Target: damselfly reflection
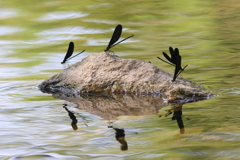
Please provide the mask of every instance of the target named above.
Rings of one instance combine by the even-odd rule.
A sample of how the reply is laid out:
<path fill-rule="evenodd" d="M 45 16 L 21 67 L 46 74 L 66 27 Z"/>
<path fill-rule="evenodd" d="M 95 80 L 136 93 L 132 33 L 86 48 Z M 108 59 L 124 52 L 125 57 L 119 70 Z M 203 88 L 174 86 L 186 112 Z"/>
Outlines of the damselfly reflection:
<path fill-rule="evenodd" d="M 126 140 L 125 139 L 125 133 L 124 129 L 114 128 L 112 128 L 116 131 L 115 135 L 116 133 L 115 137 L 117 141 L 121 144 L 121 150 L 124 151 L 128 150 L 128 145 Z"/>
<path fill-rule="evenodd" d="M 84 49 L 82 52 L 81 52 L 73 56 L 72 56 L 74 49 L 74 43 L 72 42 L 70 42 L 68 48 L 67 52 L 62 62 L 60 63 L 63 64 L 73 58 L 79 55 L 85 51 Z"/>
<path fill-rule="evenodd" d="M 76 117 L 72 111 L 71 111 L 67 108 L 67 104 L 63 104 L 63 108 L 67 111 L 69 116 L 72 121 L 71 125 L 73 129 L 73 130 L 77 130 L 78 129 L 77 124 L 78 121 Z"/>
<path fill-rule="evenodd" d="M 164 62 L 169 64 L 173 66 L 175 66 L 174 76 L 172 82 L 174 82 L 178 76 L 188 65 L 186 65 L 183 69 L 181 66 L 181 56 L 180 56 L 178 48 L 174 48 L 176 49 L 174 51 L 172 47 L 169 47 L 169 49 L 171 57 L 170 57 L 164 52 L 162 53 L 163 55 L 169 62 L 166 61 L 159 57 L 156 57 L 159 59 Z"/>
<path fill-rule="evenodd" d="M 117 25 L 114 31 L 110 41 L 107 47 L 104 51 L 106 52 L 110 50 L 109 49 L 126 40 L 134 36 L 135 35 L 132 35 L 122 40 L 117 43 L 116 43 L 119 39 L 121 35 L 122 31 L 122 25 L 118 24 L 120 25 Z"/>
<path fill-rule="evenodd" d="M 109 125 L 108 128 L 113 128 L 116 132 L 115 133 L 115 137 L 117 141 L 121 144 L 121 150 L 124 151 L 128 150 L 128 145 L 126 140 L 125 139 L 125 130 L 124 129 L 116 128 L 115 128 L 111 125 Z"/>
<path fill-rule="evenodd" d="M 184 124 L 182 118 L 182 104 L 176 104 L 170 109 L 166 110 L 167 114 L 166 112 L 165 117 L 167 117 L 172 114 L 173 114 L 172 119 L 172 120 L 176 120 L 179 128 L 180 130 L 180 134 L 184 134 L 185 133 Z M 162 117 L 162 115 L 159 115 L 159 117 Z"/>

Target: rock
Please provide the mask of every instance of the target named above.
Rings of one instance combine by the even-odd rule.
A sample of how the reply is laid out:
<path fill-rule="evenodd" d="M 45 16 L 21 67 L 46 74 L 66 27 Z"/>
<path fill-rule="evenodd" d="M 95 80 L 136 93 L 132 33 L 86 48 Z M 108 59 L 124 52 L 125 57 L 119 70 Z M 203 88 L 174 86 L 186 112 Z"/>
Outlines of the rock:
<path fill-rule="evenodd" d="M 182 100 L 193 99 L 199 100 L 208 98 L 212 95 L 203 89 L 203 87 L 201 87 L 188 80 L 178 77 L 175 82 L 172 82 L 173 75 L 168 73 L 148 62 L 140 60 L 132 59 L 124 59 L 117 56 L 103 52 L 99 53 L 92 54 L 85 58 L 80 62 L 74 64 L 46 80 L 39 85 L 39 89 L 43 92 L 50 93 L 62 93 L 66 94 L 71 93 L 87 94 L 94 93 L 115 93 L 138 94 L 159 94 L 171 101 L 174 100 Z"/>

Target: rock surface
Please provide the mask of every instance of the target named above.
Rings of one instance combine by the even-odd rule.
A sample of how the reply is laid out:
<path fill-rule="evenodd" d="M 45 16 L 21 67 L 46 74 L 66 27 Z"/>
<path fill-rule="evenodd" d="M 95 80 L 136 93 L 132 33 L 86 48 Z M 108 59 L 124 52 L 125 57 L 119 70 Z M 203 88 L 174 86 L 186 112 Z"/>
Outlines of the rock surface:
<path fill-rule="evenodd" d="M 168 100 L 182 100 L 194 98 L 194 99 L 199 100 L 208 98 L 211 94 L 206 91 L 201 87 L 185 79 L 178 77 L 175 82 L 172 82 L 173 75 L 168 73 L 148 62 L 134 59 L 124 59 L 117 56 L 103 52 L 101 53 L 97 53 L 90 55 L 82 60 L 81 62 L 78 62 L 67 68 L 46 80 L 39 85 L 39 89 L 43 92 L 52 93 L 61 93 L 65 94 L 72 93 L 86 94 L 93 93 L 116 93 L 139 94 L 160 94 L 164 97 L 168 98 Z"/>

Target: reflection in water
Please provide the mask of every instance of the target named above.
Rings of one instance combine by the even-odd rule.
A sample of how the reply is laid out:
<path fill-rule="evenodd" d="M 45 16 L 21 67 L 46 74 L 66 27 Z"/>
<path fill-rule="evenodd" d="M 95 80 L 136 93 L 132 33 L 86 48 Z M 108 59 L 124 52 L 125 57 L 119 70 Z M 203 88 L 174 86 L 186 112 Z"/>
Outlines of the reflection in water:
<path fill-rule="evenodd" d="M 118 116 L 125 115 L 137 116 L 146 115 L 155 115 L 159 113 L 159 110 L 169 105 L 173 107 L 166 112 L 165 117 L 169 116 L 169 115 L 173 114 L 172 120 L 176 120 L 181 134 L 185 134 L 184 126 L 182 118 L 182 109 L 183 103 L 173 103 L 169 104 L 164 102 L 160 97 L 156 97 L 147 95 L 141 96 L 143 95 L 122 95 L 102 96 L 87 96 L 83 97 L 77 96 L 69 98 L 64 95 L 55 94 L 54 97 L 66 100 L 77 104 L 77 108 L 84 110 L 92 114 L 97 115 L 101 117 L 106 120 L 114 122 Z M 77 121 L 73 113 L 68 110 L 65 105 L 64 107 L 69 114 L 69 116 L 72 120 L 72 125 L 73 129 L 77 129 L 76 125 Z M 112 124 L 107 127 L 113 128 Z M 85 120 L 85 117 L 80 116 Z"/>
<path fill-rule="evenodd" d="M 67 105 L 68 104 L 63 104 L 63 108 L 65 108 L 65 109 L 68 113 L 69 116 L 72 121 L 71 125 L 73 129 L 73 130 L 77 130 L 78 129 L 77 125 L 78 119 L 77 121 L 76 117 L 72 111 L 68 110 Z"/>
<path fill-rule="evenodd" d="M 173 115 L 172 120 L 176 120 L 179 128 L 180 130 L 180 134 L 184 134 L 185 132 L 184 126 L 182 118 L 182 108 L 183 104 L 171 104 L 174 106 L 170 109 L 166 111 L 168 112 L 165 114 L 165 118 L 166 117 L 172 114 L 173 112 Z M 162 115 L 158 116 L 161 117 L 161 116 Z"/>
<path fill-rule="evenodd" d="M 184 126 L 182 118 L 182 109 L 183 103 L 173 103 L 169 104 L 163 101 L 159 96 L 145 95 L 118 95 L 112 94 L 111 96 L 95 95 L 80 95 L 82 96 L 76 95 L 68 95 L 68 97 L 65 95 L 54 94 L 53 96 L 76 104 L 78 109 L 84 110 L 92 114 L 100 116 L 104 119 L 109 121 L 108 128 L 114 129 L 115 133 L 116 140 L 121 144 L 121 150 L 124 151 L 128 150 L 128 144 L 125 138 L 125 130 L 122 128 L 113 127 L 113 123 L 116 121 L 118 116 L 125 115 L 134 115 L 138 116 L 143 115 L 154 115 L 158 114 L 160 109 L 170 105 L 173 108 L 166 110 L 165 118 L 172 114 L 172 120 L 176 120 L 180 130 L 180 134 L 184 134 L 185 132 Z M 63 107 L 67 111 L 69 116 L 72 121 L 71 125 L 74 131 L 78 129 L 77 124 L 78 121 L 76 117 L 81 117 L 86 122 L 86 118 L 77 113 L 75 113 L 67 108 L 68 104 L 64 104 Z M 88 126 L 87 124 L 84 125 Z"/>
<path fill-rule="evenodd" d="M 109 125 L 108 128 L 113 128 L 116 132 L 115 133 L 115 137 L 117 141 L 121 144 L 121 150 L 124 151 L 128 150 L 128 145 L 125 139 L 125 133 L 124 129 L 116 128 L 115 128 L 111 125 Z"/>
<path fill-rule="evenodd" d="M 73 130 L 77 130 L 78 129 L 77 124 L 78 121 L 75 115 L 76 114 L 80 117 L 82 118 L 82 120 L 86 121 L 84 123 L 88 128 L 87 122 L 88 124 L 88 122 L 85 117 L 80 115 L 81 114 L 76 113 L 74 113 L 74 112 L 69 110 L 67 107 L 68 105 L 67 104 L 63 104 L 63 108 L 68 112 L 69 116 L 72 121 L 71 125 L 73 129 Z"/>
<path fill-rule="evenodd" d="M 147 115 L 154 115 L 158 114 L 158 110 L 168 105 L 160 96 L 156 95 L 138 95 L 132 94 L 134 95 L 128 94 L 129 95 L 121 94 L 123 95 L 118 94 L 114 94 L 106 96 L 102 95 L 71 95 L 67 96 L 62 94 L 53 94 L 53 97 L 60 99 L 62 99 L 73 103 L 76 104 L 78 109 L 84 110 L 94 115 L 101 117 L 105 120 L 110 120 L 112 121 L 117 119 L 117 117 L 124 115 L 138 116 Z"/>
<path fill-rule="evenodd" d="M 173 114 L 172 120 L 176 120 L 178 124 L 179 130 L 180 128 L 180 133 L 183 134 L 185 133 L 184 126 L 182 119 L 182 104 L 181 106 L 175 107 L 173 109 L 174 113 Z"/>
<path fill-rule="evenodd" d="M 128 145 L 126 141 L 125 140 L 125 133 L 124 129 L 114 128 L 113 128 L 116 132 L 116 136 L 115 134 L 116 139 L 121 145 L 121 150 L 124 151 L 128 150 Z"/>
<path fill-rule="evenodd" d="M 121 144 L 121 150 L 123 151 L 128 150 L 128 146 L 126 141 L 125 138 L 125 133 L 124 129 L 116 128 L 115 128 L 111 125 L 109 125 L 108 128 L 112 128 L 116 131 L 115 135 L 116 134 L 115 136 L 117 141 Z M 67 111 L 69 116 L 72 121 L 71 125 L 73 129 L 73 130 L 77 130 L 78 129 L 77 124 L 78 121 L 75 115 L 74 116 L 74 112 L 70 111 L 67 107 L 67 104 L 63 104 L 63 108 Z M 85 125 L 87 126 L 86 123 Z"/>

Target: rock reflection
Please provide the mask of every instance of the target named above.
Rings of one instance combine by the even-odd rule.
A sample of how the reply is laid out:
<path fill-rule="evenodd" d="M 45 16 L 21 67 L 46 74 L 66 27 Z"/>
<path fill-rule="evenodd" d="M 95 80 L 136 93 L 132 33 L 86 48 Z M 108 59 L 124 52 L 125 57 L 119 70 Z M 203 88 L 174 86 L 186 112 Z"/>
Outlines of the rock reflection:
<path fill-rule="evenodd" d="M 160 96 L 161 95 L 156 96 L 150 95 L 117 95 L 113 94 L 110 96 L 103 96 L 105 95 L 97 96 L 98 95 L 90 96 L 83 96 L 71 95 L 67 96 L 58 94 L 54 94 L 53 97 L 62 99 L 76 104 L 78 109 L 84 110 L 90 113 L 101 117 L 104 119 L 109 121 L 110 123 L 107 127 L 115 130 L 115 137 L 117 141 L 121 144 L 121 150 L 124 151 L 128 150 L 128 144 L 125 138 L 125 130 L 122 128 L 116 128 L 112 126 L 117 117 L 123 115 L 139 116 L 144 115 L 154 115 L 158 114 L 158 110 L 167 105 Z M 69 110 L 67 107 L 67 104 L 64 104 L 63 107 L 68 113 L 69 116 L 72 121 L 71 125 L 74 131 L 78 129 L 77 124 L 77 120 L 74 112 Z"/>
<path fill-rule="evenodd" d="M 68 97 L 64 95 L 55 94 L 54 97 L 62 99 L 76 104 L 78 109 L 84 110 L 94 115 L 99 116 L 105 120 L 112 121 L 117 120 L 117 117 L 124 115 L 136 116 L 149 115 L 157 115 L 162 108 L 170 105 L 172 108 L 167 110 L 165 117 L 172 115 L 172 120 L 176 120 L 181 134 L 185 134 L 184 124 L 182 118 L 182 107 L 184 103 L 165 103 L 160 96 L 144 95 L 117 95 L 113 94 L 110 96 L 99 95 L 85 96 L 74 96 L 72 95 Z M 77 120 L 73 112 L 69 111 L 64 105 L 65 110 L 68 112 L 69 116 L 72 120 L 71 124 L 73 129 L 77 131 Z M 114 128 L 109 126 L 108 126 L 110 128 Z M 79 115 L 80 117 L 85 118 Z"/>
<path fill-rule="evenodd" d="M 121 94 L 117 95 L 113 94 L 111 96 L 107 95 L 80 95 L 82 96 L 76 95 L 72 95 L 65 96 L 67 95 L 54 94 L 53 97 L 62 99 L 76 104 L 78 109 L 84 110 L 94 115 L 96 115 L 110 122 L 108 128 L 115 130 L 115 137 L 117 141 L 121 144 L 121 150 L 124 151 L 128 150 L 128 144 L 125 138 L 125 132 L 124 128 L 113 127 L 113 123 L 116 121 L 119 116 L 125 115 L 134 116 L 151 115 L 155 115 L 159 114 L 159 110 L 167 106 L 172 106 L 172 108 L 167 110 L 165 117 L 172 115 L 171 119 L 176 121 L 180 130 L 180 135 L 185 133 L 184 125 L 182 117 L 182 109 L 183 103 L 168 103 L 164 102 L 160 95 L 156 96 L 150 95 L 129 95 Z M 69 116 L 72 121 L 71 125 L 74 131 L 78 129 L 77 125 L 78 121 L 76 117 L 80 116 L 86 122 L 86 118 L 77 113 L 75 113 L 68 108 L 67 104 L 64 104 L 63 107 L 67 112 Z M 88 126 L 87 124 L 84 125 Z"/>
<path fill-rule="evenodd" d="M 84 110 L 94 115 L 96 115 L 104 119 L 105 120 L 112 120 L 112 121 L 117 119 L 117 117 L 124 115 L 138 116 L 147 115 L 154 115 L 158 114 L 158 110 L 168 105 L 168 104 L 164 102 L 160 95 L 156 96 L 152 95 L 118 95 L 112 94 L 111 96 L 97 95 L 84 95 L 79 96 L 77 95 L 71 95 L 67 96 L 62 94 L 54 94 L 53 97 L 71 102 L 77 105 L 77 108 L 80 109 Z"/>

